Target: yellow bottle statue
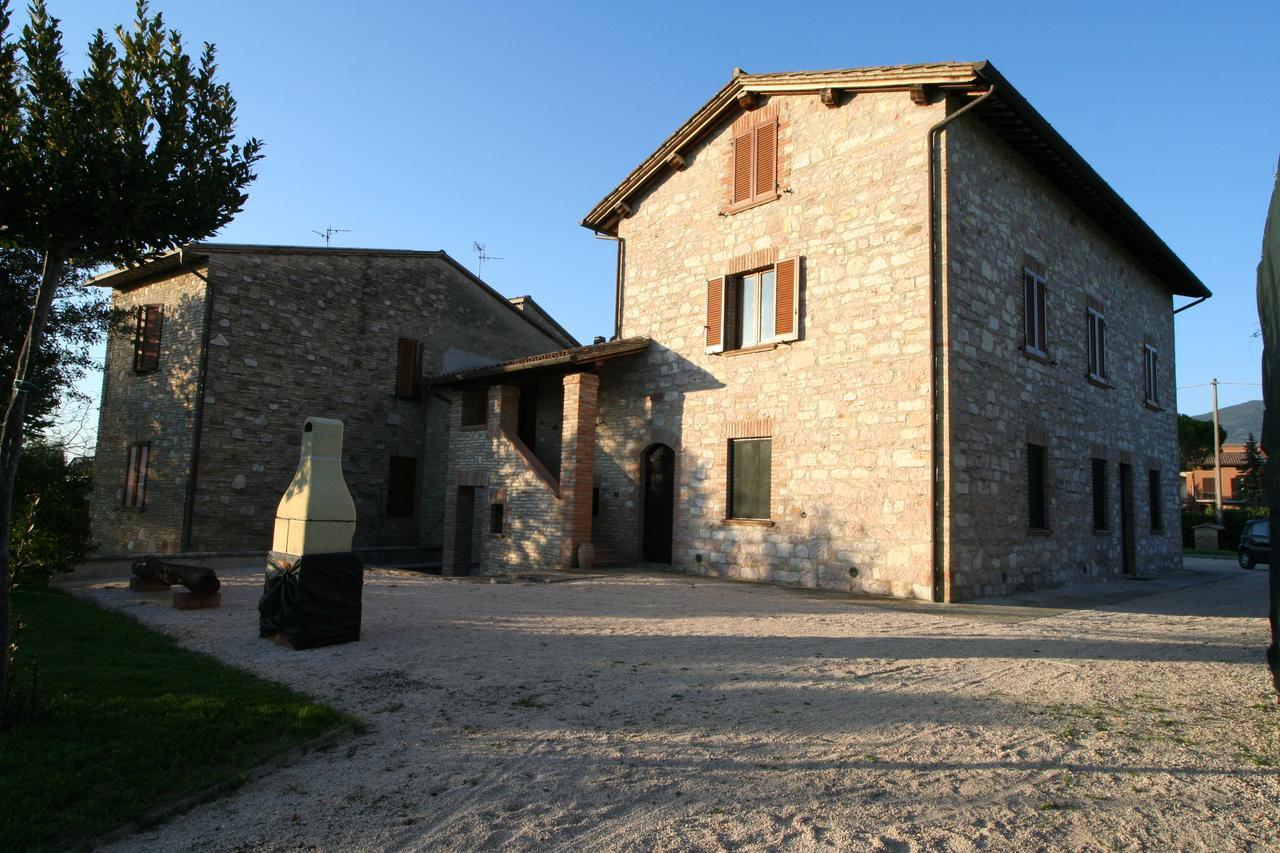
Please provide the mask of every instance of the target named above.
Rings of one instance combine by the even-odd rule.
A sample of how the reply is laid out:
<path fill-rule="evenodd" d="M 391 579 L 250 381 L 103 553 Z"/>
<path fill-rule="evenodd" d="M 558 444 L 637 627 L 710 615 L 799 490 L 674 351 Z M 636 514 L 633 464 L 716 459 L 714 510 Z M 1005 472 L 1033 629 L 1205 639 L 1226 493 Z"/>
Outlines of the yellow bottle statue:
<path fill-rule="evenodd" d="M 343 434 L 343 422 L 334 419 L 311 417 L 305 422 L 298 467 L 277 508 L 272 550 L 294 556 L 350 552 L 356 524 L 355 505 L 343 477 L 341 462 Z"/>

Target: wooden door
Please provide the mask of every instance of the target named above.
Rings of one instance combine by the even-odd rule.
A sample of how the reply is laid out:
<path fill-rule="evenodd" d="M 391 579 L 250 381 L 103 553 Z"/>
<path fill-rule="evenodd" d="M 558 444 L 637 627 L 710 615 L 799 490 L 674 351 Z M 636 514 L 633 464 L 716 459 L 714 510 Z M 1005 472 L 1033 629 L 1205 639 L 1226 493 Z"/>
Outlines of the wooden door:
<path fill-rule="evenodd" d="M 657 444 L 645 451 L 643 459 L 643 510 L 642 557 L 646 562 L 672 563 L 672 546 L 674 503 L 674 450 L 663 444 Z"/>

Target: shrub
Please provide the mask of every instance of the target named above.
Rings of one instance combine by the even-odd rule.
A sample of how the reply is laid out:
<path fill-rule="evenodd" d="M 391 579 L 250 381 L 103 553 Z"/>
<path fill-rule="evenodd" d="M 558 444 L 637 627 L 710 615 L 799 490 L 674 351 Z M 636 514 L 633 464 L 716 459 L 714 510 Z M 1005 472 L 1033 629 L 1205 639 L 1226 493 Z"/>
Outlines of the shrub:
<path fill-rule="evenodd" d="M 45 587 L 53 573 L 68 572 L 89 552 L 91 545 L 88 496 L 91 485 L 91 473 L 87 466 L 69 464 L 60 446 L 32 440 L 23 450 L 15 483 L 13 522 L 10 532 L 11 569 L 14 587 Z"/>

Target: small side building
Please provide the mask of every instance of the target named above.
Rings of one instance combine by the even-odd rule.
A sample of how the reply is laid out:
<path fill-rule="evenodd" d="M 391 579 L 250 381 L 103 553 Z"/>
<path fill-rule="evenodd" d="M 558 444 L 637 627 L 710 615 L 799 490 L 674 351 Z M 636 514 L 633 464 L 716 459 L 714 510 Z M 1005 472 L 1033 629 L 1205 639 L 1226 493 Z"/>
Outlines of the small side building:
<path fill-rule="evenodd" d="M 201 244 L 178 250 L 136 268 L 115 270 L 93 280 L 110 289 L 121 318 L 108 338 L 95 466 L 97 481 L 91 511 L 98 556 L 263 550 L 269 547 L 274 510 L 296 467 L 301 425 L 309 415 L 336 418 L 345 423 L 344 472 L 358 509 L 356 548 L 392 556 L 442 544 L 449 399 L 428 393 L 421 377 L 576 345 L 576 341 L 527 295 L 508 301 L 442 251 L 415 251 Z"/>

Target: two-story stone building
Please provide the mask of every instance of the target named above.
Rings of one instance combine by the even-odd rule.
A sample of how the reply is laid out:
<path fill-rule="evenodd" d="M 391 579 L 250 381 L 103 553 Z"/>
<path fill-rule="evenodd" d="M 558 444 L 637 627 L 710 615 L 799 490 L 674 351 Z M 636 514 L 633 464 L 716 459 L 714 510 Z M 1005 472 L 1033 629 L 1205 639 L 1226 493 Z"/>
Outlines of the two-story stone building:
<path fill-rule="evenodd" d="M 356 545 L 360 550 L 399 553 L 440 545 L 449 401 L 427 393 L 422 376 L 577 344 L 528 297 L 505 299 L 443 252 L 198 244 L 139 266 L 103 274 L 93 283 L 113 289 L 113 305 L 124 317 L 108 338 L 95 467 L 92 520 L 100 557 L 145 553 L 263 551 L 269 547 L 275 508 L 296 467 L 302 424 L 308 416 L 336 417 L 345 423 L 344 472 L 358 511 Z"/>
<path fill-rule="evenodd" d="M 571 565 L 582 544 L 621 559 L 670 563 L 682 571 L 950 601 L 1117 574 L 1159 572 L 1180 564 L 1172 296 L 1207 297 L 1207 289 L 1137 215 L 989 63 L 940 64 L 756 75 L 738 73 L 589 213 L 582 225 L 618 240 L 617 330 L 608 344 L 439 377 L 471 406 L 455 406 L 444 545 L 446 571 L 497 571 L 517 565 Z M 537 424 L 530 441 L 522 440 L 521 424 Z"/>

